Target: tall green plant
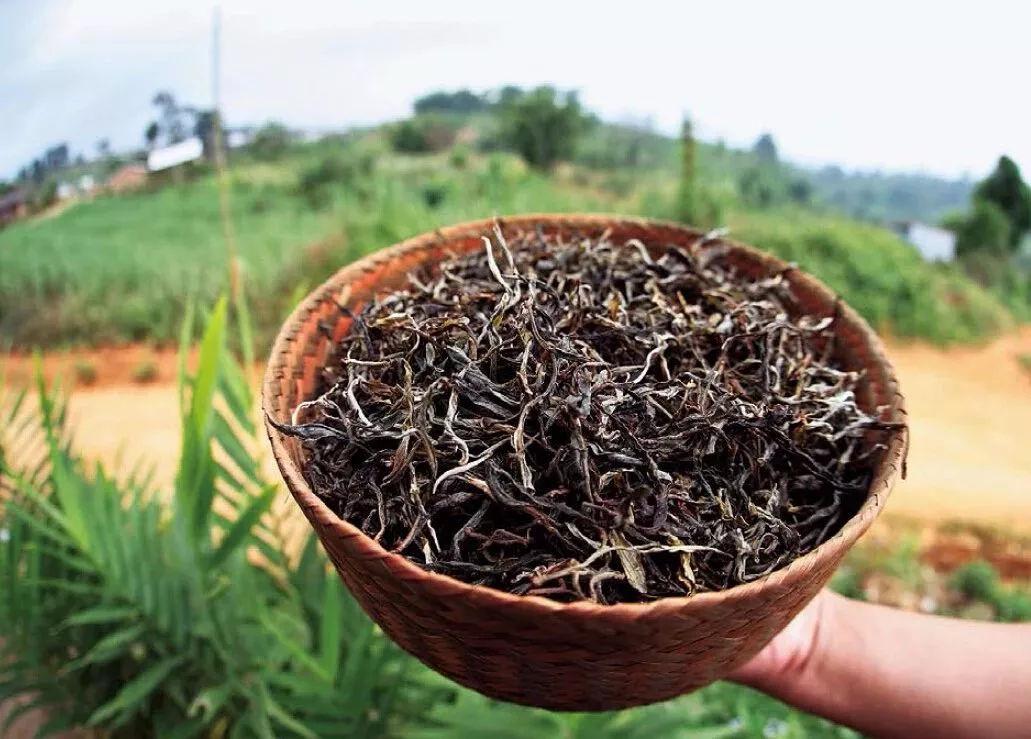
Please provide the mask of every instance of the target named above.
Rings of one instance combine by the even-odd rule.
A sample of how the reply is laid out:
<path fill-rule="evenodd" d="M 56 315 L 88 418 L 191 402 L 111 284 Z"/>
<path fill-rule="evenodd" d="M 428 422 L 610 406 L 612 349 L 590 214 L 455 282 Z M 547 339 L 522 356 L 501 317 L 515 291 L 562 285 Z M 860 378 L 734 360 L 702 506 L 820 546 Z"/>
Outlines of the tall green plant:
<path fill-rule="evenodd" d="M 265 515 L 278 489 L 263 479 L 255 450 L 257 430 L 251 415 L 254 402 L 241 367 L 226 351 L 227 305 L 222 300 L 208 319 L 195 372 L 182 374 L 182 451 L 173 494 L 166 500 L 135 479 L 119 483 L 100 466 L 88 467 L 66 441 L 61 408 L 40 382 L 38 413 L 26 414 L 25 394 L 12 395 L 5 415 L 23 425 L 22 441 L 5 438 L 0 464 L 4 490 L 3 525 L 6 535 L 0 543 L 0 635 L 0 697 L 30 695 L 9 721 L 38 706 L 53 715 L 46 731 L 84 724 L 123 736 L 316 736 L 389 734 L 440 692 L 420 684 L 413 664 L 375 630 L 329 573 L 311 540 L 295 563 L 286 555 L 284 539 Z M 16 443 L 43 449 L 40 461 L 14 454 Z"/>
<path fill-rule="evenodd" d="M 679 220 L 691 224 L 696 223 L 699 216 L 699 208 L 697 188 L 696 163 L 696 146 L 691 122 L 689 118 L 685 117 L 682 123 L 681 132 L 681 167 L 677 198 L 677 216 Z"/>

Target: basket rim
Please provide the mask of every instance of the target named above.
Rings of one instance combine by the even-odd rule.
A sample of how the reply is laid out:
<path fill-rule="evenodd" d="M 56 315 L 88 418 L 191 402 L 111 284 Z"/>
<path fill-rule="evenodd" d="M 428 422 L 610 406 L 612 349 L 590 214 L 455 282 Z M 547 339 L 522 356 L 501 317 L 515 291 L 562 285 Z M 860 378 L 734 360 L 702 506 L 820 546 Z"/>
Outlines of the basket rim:
<path fill-rule="evenodd" d="M 285 368 L 289 345 L 296 340 L 295 326 L 361 272 L 363 267 L 388 260 L 395 253 L 414 251 L 466 236 L 487 234 L 494 225 L 530 227 L 545 223 L 594 229 L 619 224 L 701 233 L 696 229 L 670 221 L 605 213 L 529 213 L 467 221 L 421 233 L 376 251 L 340 268 L 299 303 L 280 327 L 272 347 L 262 383 L 262 416 L 277 465 L 292 496 L 304 512 L 342 539 L 356 539 L 364 550 L 362 558 L 381 560 L 392 577 L 449 594 L 469 596 L 495 608 L 528 609 L 542 614 L 605 617 L 636 620 L 687 609 L 703 608 L 753 598 L 770 587 L 793 582 L 818 563 L 847 551 L 868 528 L 883 508 L 900 473 L 903 477 L 910 434 L 905 405 L 893 365 L 888 361 L 882 341 L 862 317 L 819 279 L 767 252 L 720 235 L 718 242 L 783 272 L 840 307 L 840 317 L 854 326 L 869 348 L 871 356 L 884 369 L 892 398 L 889 421 L 901 422 L 903 427 L 892 433 L 883 457 L 875 469 L 863 505 L 830 539 L 784 566 L 752 581 L 722 590 L 659 598 L 649 602 L 603 604 L 588 600 L 563 603 L 539 595 L 519 595 L 489 587 L 471 584 L 441 573 L 429 572 L 401 555 L 390 551 L 350 523 L 339 517 L 311 490 L 287 448 L 286 437 L 269 422 L 277 416 L 273 403 Z"/>

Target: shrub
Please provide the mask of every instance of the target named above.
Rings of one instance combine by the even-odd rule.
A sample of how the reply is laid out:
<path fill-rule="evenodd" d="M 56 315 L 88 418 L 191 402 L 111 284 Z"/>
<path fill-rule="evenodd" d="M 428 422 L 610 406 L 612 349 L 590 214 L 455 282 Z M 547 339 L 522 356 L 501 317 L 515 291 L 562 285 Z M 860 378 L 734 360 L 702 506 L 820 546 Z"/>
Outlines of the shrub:
<path fill-rule="evenodd" d="M 132 374 L 132 378 L 134 382 L 142 384 L 152 382 L 157 379 L 158 373 L 158 368 L 156 363 L 152 360 L 145 360 L 135 367 Z"/>
<path fill-rule="evenodd" d="M 56 202 L 57 198 L 57 182 L 54 180 L 48 180 L 34 190 L 31 196 L 31 206 L 34 211 L 43 210 Z"/>
<path fill-rule="evenodd" d="M 1031 593 L 1015 589 L 1005 589 L 997 593 L 995 603 L 998 620 L 1006 622 L 1026 622 L 1031 621 Z"/>
<path fill-rule="evenodd" d="M 1000 587 L 999 576 L 994 567 L 987 561 L 979 560 L 964 565 L 955 571 L 951 581 L 952 587 L 968 598 L 990 604 L 994 604 L 996 595 Z"/>
<path fill-rule="evenodd" d="M 423 200 L 427 207 L 431 209 L 435 209 L 441 206 L 445 200 L 450 189 L 450 185 L 447 181 L 440 179 L 435 179 L 423 185 L 421 192 Z"/>
<path fill-rule="evenodd" d="M 587 167 L 604 170 L 617 169 L 629 169 L 646 170 L 651 173 L 667 169 L 676 159 L 676 143 L 645 125 L 607 123 L 603 125 L 588 127 L 578 141 L 575 153 L 575 161 Z"/>
<path fill-rule="evenodd" d="M 395 124 L 389 131 L 390 140 L 394 150 L 400 153 L 414 154 L 431 153 L 445 150 L 453 144 L 457 130 L 455 123 L 443 117 L 434 115 L 421 115 Z"/>
<path fill-rule="evenodd" d="M 866 597 L 863 585 L 863 580 L 862 576 L 856 568 L 846 564 L 839 568 L 835 573 L 830 583 L 831 589 L 846 597 L 857 600 L 865 600 Z"/>
<path fill-rule="evenodd" d="M 73 366 L 73 372 L 75 380 L 82 385 L 92 385 L 98 380 L 98 371 L 94 363 L 84 359 L 80 359 L 75 362 Z"/>
<path fill-rule="evenodd" d="M 375 170 L 376 158 L 374 153 L 368 149 L 349 149 L 344 153 L 331 153 L 302 171 L 297 184 L 297 192 L 313 209 L 322 209 L 328 206 L 332 199 L 332 187 L 355 187 L 372 176 Z"/>
<path fill-rule="evenodd" d="M 768 164 L 752 166 L 743 171 L 738 180 L 738 187 L 742 201 L 752 207 L 762 209 L 776 205 L 786 200 L 789 195 L 789 184 L 779 170 L 774 166 Z"/>
<path fill-rule="evenodd" d="M 1006 215 L 996 204 L 984 200 L 975 200 L 970 213 L 963 217 L 953 220 L 952 224 L 956 234 L 956 256 L 962 259 L 975 260 L 980 255 L 998 256 L 1005 255 L 1009 249 L 1011 227 Z"/>
<path fill-rule="evenodd" d="M 457 144 L 452 150 L 450 156 L 450 165 L 456 169 L 465 169 L 468 164 L 470 154 L 468 146 L 461 144 Z"/>
<path fill-rule="evenodd" d="M 502 106 L 500 112 L 503 138 L 512 149 L 520 154 L 530 166 L 545 170 L 552 168 L 558 161 L 570 158 L 574 153 L 578 138 L 585 128 L 588 120 L 582 111 L 576 94 L 572 92 L 561 94 L 553 88 L 545 86 L 537 88 Z"/>
<path fill-rule="evenodd" d="M 275 122 L 269 122 L 262 126 L 255 134 L 249 145 L 249 149 L 257 159 L 265 161 L 275 161 L 281 159 L 287 150 L 290 142 L 290 134 L 288 129 L 282 124 Z"/>
<path fill-rule="evenodd" d="M 314 165 L 303 170 L 298 180 L 297 189 L 298 194 L 314 209 L 319 210 L 328 206 L 331 199 L 330 185 L 338 184 L 344 179 L 345 167 L 341 158 L 334 156 L 323 159 Z"/>

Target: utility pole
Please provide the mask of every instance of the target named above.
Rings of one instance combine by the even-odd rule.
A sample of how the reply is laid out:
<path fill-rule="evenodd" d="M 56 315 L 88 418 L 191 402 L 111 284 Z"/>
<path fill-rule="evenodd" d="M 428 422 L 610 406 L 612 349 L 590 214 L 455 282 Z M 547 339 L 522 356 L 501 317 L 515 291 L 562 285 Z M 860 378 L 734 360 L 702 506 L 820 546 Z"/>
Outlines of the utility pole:
<path fill-rule="evenodd" d="M 239 271 L 235 230 L 233 225 L 230 198 L 230 188 L 223 136 L 222 113 L 220 94 L 221 18 L 221 8 L 216 6 L 213 13 L 212 48 L 212 83 L 213 109 L 212 142 L 218 186 L 221 222 L 227 254 L 230 298 L 235 304 L 240 297 L 239 292 Z"/>

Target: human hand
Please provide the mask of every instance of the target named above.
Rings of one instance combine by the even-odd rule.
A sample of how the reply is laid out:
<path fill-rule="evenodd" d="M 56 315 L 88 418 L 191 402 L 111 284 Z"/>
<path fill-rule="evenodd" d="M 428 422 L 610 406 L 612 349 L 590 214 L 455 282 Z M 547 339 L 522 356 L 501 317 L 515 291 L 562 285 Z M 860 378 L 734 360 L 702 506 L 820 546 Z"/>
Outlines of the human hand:
<path fill-rule="evenodd" d="M 730 675 L 729 679 L 764 691 L 781 693 L 792 686 L 801 683 L 814 669 L 822 647 L 821 633 L 826 633 L 825 625 L 830 620 L 839 596 L 827 590 L 823 590 L 757 655 Z"/>
<path fill-rule="evenodd" d="M 850 600 L 825 589 L 754 658 L 731 674 L 729 679 L 764 692 L 788 704 L 870 735 L 891 737 L 933 736 L 938 737 L 1027 736 L 1031 720 L 1031 664 L 1025 657 L 1031 650 L 1031 625 L 979 623 L 913 613 Z"/>

